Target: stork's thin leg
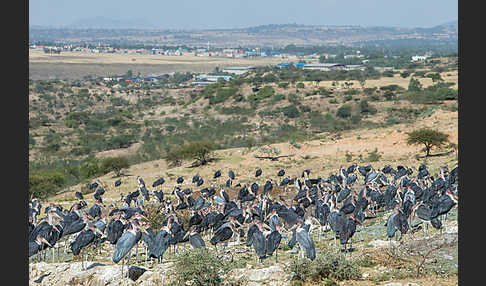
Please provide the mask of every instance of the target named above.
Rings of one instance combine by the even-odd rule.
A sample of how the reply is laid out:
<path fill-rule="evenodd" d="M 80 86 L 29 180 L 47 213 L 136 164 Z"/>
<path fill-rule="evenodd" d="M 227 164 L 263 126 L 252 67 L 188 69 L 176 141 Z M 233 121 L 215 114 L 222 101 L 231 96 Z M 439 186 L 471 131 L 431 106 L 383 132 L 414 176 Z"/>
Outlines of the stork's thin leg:
<path fill-rule="evenodd" d="M 148 260 L 148 249 L 146 245 L 145 246 L 145 256 L 146 256 L 145 260 L 145 264 L 147 264 Z"/>
<path fill-rule="evenodd" d="M 121 272 L 122 278 L 124 277 L 123 274 L 124 266 L 126 257 L 122 259 L 122 268 Z"/>
<path fill-rule="evenodd" d="M 138 241 L 136 244 L 136 253 L 135 260 L 135 264 L 137 264 L 138 260 Z"/>
<path fill-rule="evenodd" d="M 132 249 L 131 248 L 128 254 L 127 270 L 127 277 L 128 275 L 129 269 L 130 265 L 129 267 L 130 263 L 131 253 Z"/>

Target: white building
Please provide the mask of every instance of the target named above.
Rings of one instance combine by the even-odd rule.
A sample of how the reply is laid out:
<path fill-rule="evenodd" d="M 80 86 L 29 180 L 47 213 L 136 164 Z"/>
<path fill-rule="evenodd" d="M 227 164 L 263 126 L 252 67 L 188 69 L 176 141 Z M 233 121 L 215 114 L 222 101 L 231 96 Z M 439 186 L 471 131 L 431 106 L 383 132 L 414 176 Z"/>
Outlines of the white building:
<path fill-rule="evenodd" d="M 308 70 L 316 70 L 327 71 L 344 69 L 345 67 L 345 65 L 344 64 L 334 63 L 310 63 L 312 64 L 307 64 L 303 66 L 303 69 Z"/>
<path fill-rule="evenodd" d="M 239 75 L 239 74 L 243 74 L 251 70 L 255 69 L 255 67 L 251 66 L 243 67 L 245 66 L 241 66 L 237 67 L 226 67 L 222 69 L 222 72 L 231 73 Z"/>
<path fill-rule="evenodd" d="M 424 61 L 429 57 L 425 56 L 412 56 L 412 60 L 411 61 L 413 62 L 420 61 Z"/>

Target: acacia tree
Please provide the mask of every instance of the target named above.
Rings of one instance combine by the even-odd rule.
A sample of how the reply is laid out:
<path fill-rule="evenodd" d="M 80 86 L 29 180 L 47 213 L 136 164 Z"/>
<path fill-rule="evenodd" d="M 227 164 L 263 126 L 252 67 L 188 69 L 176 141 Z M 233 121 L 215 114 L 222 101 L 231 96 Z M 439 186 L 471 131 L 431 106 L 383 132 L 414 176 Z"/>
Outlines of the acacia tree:
<path fill-rule="evenodd" d="M 417 92 L 415 91 L 420 91 L 422 90 L 422 86 L 419 80 L 412 77 L 410 80 L 408 88 L 408 91 Z"/>
<path fill-rule="evenodd" d="M 120 177 L 122 169 L 128 168 L 130 165 L 128 159 L 125 157 L 108 157 L 103 159 L 101 163 L 102 165 L 102 169 L 103 169 L 105 173 L 112 171 L 115 173 L 116 177 Z"/>
<path fill-rule="evenodd" d="M 431 148 L 435 147 L 439 147 L 448 142 L 449 135 L 436 130 L 431 129 L 427 128 L 423 128 L 421 129 L 415 130 L 411 132 L 407 133 L 408 137 L 407 142 L 408 145 L 424 145 L 424 151 L 426 151 L 426 157 L 430 156 L 430 152 Z"/>
<path fill-rule="evenodd" d="M 187 159 L 191 159 L 196 160 L 195 165 L 204 165 L 209 162 L 210 157 L 212 152 L 215 148 L 214 144 L 210 142 L 206 141 L 197 141 L 177 147 L 169 151 L 165 157 L 165 158 L 171 165 L 175 166 L 179 166 L 183 160 Z"/>

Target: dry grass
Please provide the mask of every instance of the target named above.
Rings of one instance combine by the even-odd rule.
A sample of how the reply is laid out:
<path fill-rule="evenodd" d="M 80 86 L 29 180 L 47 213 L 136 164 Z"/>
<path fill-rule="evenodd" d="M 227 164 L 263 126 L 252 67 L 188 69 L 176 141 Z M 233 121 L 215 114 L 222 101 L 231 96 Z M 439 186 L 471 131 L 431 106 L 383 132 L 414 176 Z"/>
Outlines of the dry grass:
<path fill-rule="evenodd" d="M 254 59 L 215 57 L 181 56 L 149 55 L 127 54 L 93 54 L 81 52 L 64 52 L 60 54 L 46 54 L 42 51 L 29 51 L 29 78 L 34 79 L 49 79 L 53 78 L 66 79 L 71 79 L 80 78 L 86 75 L 99 76 L 106 76 L 126 73 L 130 68 L 135 75 L 139 72 L 143 75 L 155 73 L 159 74 L 177 72 L 211 72 L 215 67 L 238 66 L 261 66 L 280 63 L 283 60 L 275 58 L 260 58 Z"/>
<path fill-rule="evenodd" d="M 369 79 L 365 81 L 363 88 L 372 88 L 374 87 L 379 88 L 383 86 L 392 85 L 397 85 L 403 88 L 407 89 L 410 82 L 410 76 L 406 78 L 402 78 L 399 74 L 395 74 L 394 77 L 382 77 L 379 79 Z M 351 88 L 361 88 L 359 81 L 355 80 L 337 81 L 338 85 L 334 87 L 333 85 L 333 81 L 322 81 L 318 84 L 313 82 L 303 82 L 307 86 L 333 88 L 337 90 L 344 90 L 344 82 L 348 82 L 352 84 Z M 452 82 L 456 84 L 450 88 L 458 89 L 458 74 L 456 70 L 451 72 L 444 72 L 440 74 L 444 82 Z M 425 88 L 434 84 L 431 78 L 427 78 L 415 77 L 422 85 Z"/>
<path fill-rule="evenodd" d="M 264 155 L 260 148 L 255 147 L 249 151 L 245 148 L 235 148 L 216 151 L 215 156 L 221 159 L 203 167 L 189 168 L 190 162 L 186 162 L 183 166 L 169 169 L 164 159 L 147 162 L 131 166 L 124 173 L 129 176 L 122 177 L 122 185 L 115 189 L 113 183 L 117 180 L 111 172 L 99 178 L 108 186 L 103 200 L 108 204 L 120 198 L 120 193 L 133 192 L 137 188 L 136 175 L 142 176 L 151 189 L 151 183 L 162 176 L 167 180 L 162 188 L 166 193 L 172 191 L 177 176 L 184 176 L 185 180 L 182 187 L 195 187 L 191 182 L 192 176 L 197 173 L 204 178 L 205 182 L 199 189 L 206 187 L 213 183 L 224 184 L 227 178 L 227 173 L 230 168 L 235 172 L 236 179 L 232 184 L 254 182 L 254 171 L 260 167 L 264 173 L 256 180 L 262 187 L 267 177 L 277 179 L 276 173 L 283 167 L 289 176 L 300 176 L 303 169 L 311 168 L 311 177 L 326 176 L 335 171 L 341 166 L 352 165 L 346 161 L 346 152 L 353 154 L 353 160 L 361 164 L 367 164 L 367 162 L 359 162 L 358 157 L 361 153 L 362 158 L 366 158 L 368 153 L 376 148 L 382 155 L 380 161 L 371 164 L 381 169 L 385 164 L 397 165 L 402 164 L 409 166 L 416 167 L 425 160 L 414 156 L 422 153 L 419 146 L 410 146 L 406 144 L 406 132 L 425 126 L 437 129 L 450 135 L 450 142 L 458 143 L 458 112 L 438 110 L 432 116 L 420 119 L 414 124 L 399 124 L 391 127 L 368 130 L 355 130 L 343 132 L 338 140 L 322 133 L 322 139 L 303 142 L 298 142 L 302 146 L 299 150 L 287 142 L 270 145 L 279 150 L 280 155 L 293 155 L 293 157 L 283 158 L 278 161 L 261 160 L 253 157 L 255 155 Z M 444 156 L 430 157 L 427 162 L 433 175 L 440 165 L 448 165 L 450 169 L 457 165 L 457 160 L 452 152 Z M 80 190 L 81 184 L 70 188 L 70 191 L 52 197 L 49 201 L 66 200 L 73 197 L 74 192 Z M 213 180 L 213 175 L 216 170 L 222 170 L 222 176 L 217 180 Z M 103 155 L 121 155 L 124 151 L 118 150 Z M 94 201 L 91 195 L 87 197 L 88 204 Z M 70 205 L 70 201 L 63 201 L 61 205 Z M 125 155 L 129 153 L 129 149 L 125 149 Z"/>

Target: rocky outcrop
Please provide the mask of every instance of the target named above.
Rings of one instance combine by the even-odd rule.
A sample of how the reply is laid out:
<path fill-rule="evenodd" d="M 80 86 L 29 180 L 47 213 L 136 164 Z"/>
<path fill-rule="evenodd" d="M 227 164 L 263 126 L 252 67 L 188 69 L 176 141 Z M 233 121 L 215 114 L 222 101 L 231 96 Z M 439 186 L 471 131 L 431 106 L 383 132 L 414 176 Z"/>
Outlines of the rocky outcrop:
<path fill-rule="evenodd" d="M 156 285 L 166 285 L 170 280 L 170 274 L 173 264 L 172 262 L 157 264 L 152 267 L 142 267 L 145 271 L 138 269 L 137 271 L 140 275 L 134 280 L 127 277 L 127 270 L 126 265 L 122 278 L 121 265 L 113 265 L 94 262 L 88 262 L 86 271 L 81 269 L 81 262 L 63 263 L 50 263 L 40 262 L 29 265 L 29 285 L 35 285 L 64 286 L 69 285 L 106 286 L 119 285 L 124 286 L 139 285 L 143 286 Z M 247 286 L 267 285 L 265 286 L 289 285 L 290 276 L 284 271 L 283 265 L 273 265 L 265 268 L 251 269 L 250 267 L 242 269 L 234 269 L 226 275 L 227 279 L 245 281 Z M 132 273 L 135 274 L 134 267 Z M 37 280 L 41 282 L 33 282 Z"/>
<path fill-rule="evenodd" d="M 254 269 L 247 268 L 245 269 L 236 269 L 228 273 L 228 277 L 232 279 L 239 280 L 245 280 L 248 286 L 266 285 L 271 286 L 284 285 L 290 285 L 290 278 L 288 274 L 283 270 L 283 266 L 278 265 L 275 265 L 264 268 Z"/>
<path fill-rule="evenodd" d="M 166 284 L 169 272 L 172 265 L 170 262 L 156 265 L 152 268 L 145 271 L 139 271 L 139 275 L 135 281 L 127 277 L 127 270 L 126 265 L 122 278 L 121 265 L 107 265 L 95 262 L 87 262 L 87 270 L 82 270 L 81 262 L 63 263 L 49 263 L 41 262 L 39 263 L 34 263 L 29 266 L 29 285 L 46 285 L 55 286 L 78 285 L 96 286 L 99 285 L 107 286 L 116 285 L 126 286 L 131 285 L 162 285 Z"/>

